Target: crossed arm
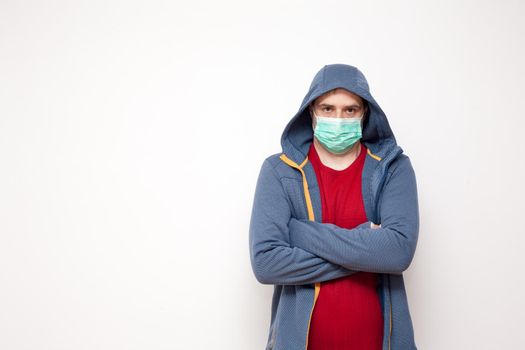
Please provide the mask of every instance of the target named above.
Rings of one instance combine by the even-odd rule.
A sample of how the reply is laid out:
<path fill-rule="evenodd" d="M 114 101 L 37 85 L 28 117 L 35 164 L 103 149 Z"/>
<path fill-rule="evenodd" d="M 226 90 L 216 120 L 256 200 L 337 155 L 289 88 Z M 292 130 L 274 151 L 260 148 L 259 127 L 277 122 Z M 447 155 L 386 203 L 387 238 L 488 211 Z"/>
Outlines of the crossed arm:
<path fill-rule="evenodd" d="M 356 272 L 329 261 L 300 247 L 290 245 L 290 232 L 289 225 L 292 219 L 291 211 L 284 190 L 278 177 L 269 161 L 265 160 L 261 168 L 256 187 L 250 222 L 249 235 L 250 256 L 252 269 L 258 281 L 264 284 L 295 285 L 315 283 L 350 275 Z"/>
<path fill-rule="evenodd" d="M 257 182 L 249 230 L 250 259 L 255 276 L 260 283 L 267 284 L 295 285 L 315 283 L 350 275 L 359 271 L 365 271 L 381 273 L 402 273 L 409 265 L 413 257 L 418 237 L 419 221 L 415 176 L 408 157 L 402 159 L 392 172 L 386 182 L 381 197 L 381 225 L 375 225 L 368 221 L 353 229 L 345 229 L 332 224 L 298 219 L 292 217 L 288 201 L 279 179 L 269 161 L 265 160 L 261 168 Z"/>

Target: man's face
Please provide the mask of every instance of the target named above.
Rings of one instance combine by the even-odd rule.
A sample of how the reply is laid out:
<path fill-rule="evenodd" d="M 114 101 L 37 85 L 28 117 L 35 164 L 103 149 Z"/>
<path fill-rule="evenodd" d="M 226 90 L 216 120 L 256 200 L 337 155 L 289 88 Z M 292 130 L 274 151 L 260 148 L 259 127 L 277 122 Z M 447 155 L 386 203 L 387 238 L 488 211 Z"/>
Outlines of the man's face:
<path fill-rule="evenodd" d="M 310 107 L 310 114 L 312 118 L 312 125 L 315 129 L 316 122 L 312 112 L 315 111 L 316 116 L 340 118 L 356 118 L 363 117 L 366 112 L 363 99 L 359 96 L 342 88 L 338 88 L 332 92 L 329 92 L 317 98 Z"/>

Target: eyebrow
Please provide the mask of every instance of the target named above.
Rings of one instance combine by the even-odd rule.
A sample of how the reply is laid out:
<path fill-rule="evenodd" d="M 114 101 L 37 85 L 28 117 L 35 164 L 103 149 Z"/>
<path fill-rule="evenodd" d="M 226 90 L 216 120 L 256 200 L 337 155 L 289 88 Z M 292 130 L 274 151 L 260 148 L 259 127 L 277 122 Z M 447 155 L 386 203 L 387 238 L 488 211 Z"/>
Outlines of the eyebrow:
<path fill-rule="evenodd" d="M 345 106 L 345 108 L 352 107 L 358 107 L 356 108 L 362 107 L 356 104 L 351 104 L 353 105 L 349 105 Z M 322 104 L 319 104 L 319 106 L 333 107 L 335 106 L 328 104 L 324 103 L 320 103 Z"/>

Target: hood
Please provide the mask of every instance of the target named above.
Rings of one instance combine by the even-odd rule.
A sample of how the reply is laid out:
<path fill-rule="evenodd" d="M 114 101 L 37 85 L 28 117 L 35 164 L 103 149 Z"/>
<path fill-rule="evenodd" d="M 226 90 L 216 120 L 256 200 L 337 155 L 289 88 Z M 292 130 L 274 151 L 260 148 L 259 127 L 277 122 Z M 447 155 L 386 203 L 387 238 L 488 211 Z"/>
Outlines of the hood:
<path fill-rule="evenodd" d="M 331 64 L 323 67 L 315 76 L 297 112 L 286 125 L 281 137 L 281 146 L 286 156 L 297 163 L 301 163 L 307 156 L 310 145 L 313 140 L 313 132 L 311 119 L 308 109 L 308 105 L 321 95 L 336 88 L 343 88 L 359 96 L 367 101 L 369 106 L 368 117 L 363 127 L 361 142 L 373 153 L 381 157 L 397 146 L 396 141 L 385 114 L 370 93 L 367 81 L 363 73 L 354 66 L 343 64 Z"/>

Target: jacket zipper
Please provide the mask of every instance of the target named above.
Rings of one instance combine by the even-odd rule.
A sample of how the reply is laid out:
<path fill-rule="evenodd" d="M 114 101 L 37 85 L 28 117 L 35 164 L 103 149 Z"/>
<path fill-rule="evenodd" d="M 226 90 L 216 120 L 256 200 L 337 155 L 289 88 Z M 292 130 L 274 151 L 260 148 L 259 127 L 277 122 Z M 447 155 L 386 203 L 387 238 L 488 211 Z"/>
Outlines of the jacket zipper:
<path fill-rule="evenodd" d="M 283 153 L 280 157 L 283 162 L 292 167 L 297 169 L 301 172 L 303 180 L 303 186 L 306 203 L 307 208 L 308 218 L 311 221 L 315 221 L 315 218 L 307 181 L 305 173 L 303 169 L 304 165 L 308 162 L 308 157 L 299 165 L 291 160 Z M 310 326 L 312 316 L 315 305 L 320 291 L 321 283 L 317 282 L 315 285 L 314 298 L 308 321 L 307 331 L 305 343 L 305 350 L 309 349 L 308 348 L 308 342 Z"/>
<path fill-rule="evenodd" d="M 389 329 L 388 346 L 388 350 L 392 349 L 391 348 L 392 326 L 392 304 L 390 290 L 390 279 L 388 286 L 389 300 Z M 385 170 L 382 176 L 378 187 L 376 192 L 374 201 L 375 205 L 375 219 L 377 219 L 378 204 L 379 200 L 379 195 L 387 175 L 389 171 Z M 371 153 L 370 149 L 368 149 L 368 153 L 370 156 L 380 162 L 384 157 L 382 158 Z M 395 155 L 389 160 L 389 162 L 397 157 L 398 154 L 402 153 L 402 149 L 398 147 L 395 151 Z"/>
<path fill-rule="evenodd" d="M 280 159 L 285 163 L 290 166 L 297 169 L 301 172 L 303 180 L 303 186 L 307 209 L 308 215 L 308 219 L 311 221 L 315 221 L 315 218 L 307 181 L 305 173 L 303 169 L 308 160 L 308 157 L 299 165 L 291 160 L 284 153 L 280 155 Z M 306 338 L 305 343 L 305 350 L 309 349 L 308 348 L 308 342 L 311 320 L 314 308 L 320 291 L 321 283 L 315 283 L 314 301 L 311 309 L 308 322 Z M 392 311 L 391 300 L 390 298 L 389 307 L 389 338 L 388 349 L 391 349 L 392 321 Z M 369 149 L 368 153 L 375 159 L 379 161 L 381 158 L 372 155 Z M 385 174 L 382 179 L 381 184 L 384 180 Z M 390 288 L 388 285 L 389 291 L 390 296 Z M 376 194 L 376 202 L 378 198 Z M 379 192 L 379 186 L 378 191 Z"/>

